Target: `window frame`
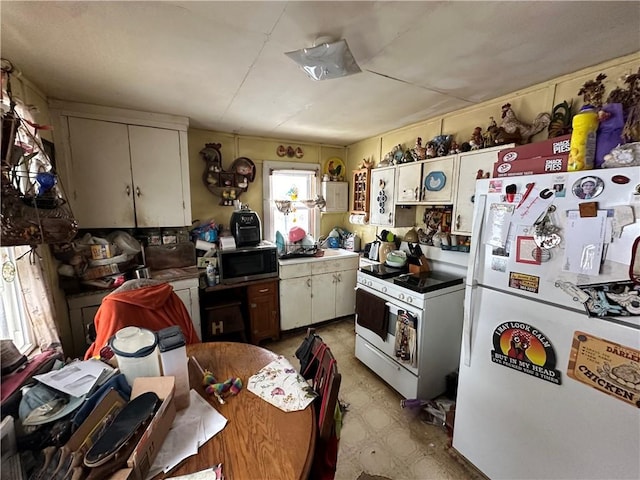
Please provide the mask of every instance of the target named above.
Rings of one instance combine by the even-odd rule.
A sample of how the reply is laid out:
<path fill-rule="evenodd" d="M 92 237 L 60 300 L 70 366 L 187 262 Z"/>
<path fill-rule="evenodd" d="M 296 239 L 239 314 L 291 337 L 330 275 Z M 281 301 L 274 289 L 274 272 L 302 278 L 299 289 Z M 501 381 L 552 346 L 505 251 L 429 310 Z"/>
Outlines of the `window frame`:
<path fill-rule="evenodd" d="M 271 184 L 271 176 L 273 171 L 284 170 L 302 171 L 314 175 L 314 180 L 312 183 L 313 190 L 311 193 L 314 199 L 320 192 L 320 176 L 321 166 L 318 164 L 294 162 L 268 161 L 263 161 L 263 190 L 264 194 L 263 205 L 263 238 L 268 241 L 275 242 L 275 231 L 271 231 L 272 229 L 274 212 L 277 211 L 272 197 Z M 309 209 L 311 217 L 312 231 L 306 232 L 316 238 L 317 238 L 320 231 L 320 212 L 317 208 Z M 307 208 L 298 203 L 297 208 Z"/>

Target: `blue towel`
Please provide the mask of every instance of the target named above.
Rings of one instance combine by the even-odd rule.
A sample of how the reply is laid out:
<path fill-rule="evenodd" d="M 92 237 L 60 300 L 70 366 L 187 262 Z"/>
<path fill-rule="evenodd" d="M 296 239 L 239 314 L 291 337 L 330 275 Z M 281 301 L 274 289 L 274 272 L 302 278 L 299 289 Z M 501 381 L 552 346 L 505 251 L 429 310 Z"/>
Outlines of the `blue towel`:
<path fill-rule="evenodd" d="M 75 414 L 72 421 L 73 428 L 74 432 L 86 419 L 103 398 L 108 394 L 110 390 L 115 389 L 122 397 L 125 401 L 129 401 L 131 393 L 131 389 L 124 375 L 120 373 L 114 376 L 101 386 L 89 397 L 87 399 Z"/>

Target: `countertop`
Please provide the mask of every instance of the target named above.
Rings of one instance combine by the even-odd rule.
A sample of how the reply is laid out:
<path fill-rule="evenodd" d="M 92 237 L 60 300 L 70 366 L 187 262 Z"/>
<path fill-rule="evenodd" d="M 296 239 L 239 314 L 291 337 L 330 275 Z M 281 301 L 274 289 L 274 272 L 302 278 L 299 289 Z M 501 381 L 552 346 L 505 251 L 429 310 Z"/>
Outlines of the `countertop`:
<path fill-rule="evenodd" d="M 170 282 L 194 278 L 198 278 L 202 270 L 201 270 L 194 265 L 188 267 L 164 269 L 162 270 L 152 270 L 150 273 L 151 279 L 156 280 Z M 99 294 L 107 294 L 116 289 L 114 288 L 104 288 L 86 287 L 86 290 L 69 292 L 66 295 L 67 298 L 73 298 Z"/>
<path fill-rule="evenodd" d="M 320 250 L 324 254 L 321 256 L 311 256 L 283 259 L 278 259 L 280 267 L 281 266 L 312 262 L 318 262 L 338 259 L 351 258 L 355 258 L 359 257 L 358 252 L 354 252 L 339 248 L 340 249 L 324 249 Z"/>

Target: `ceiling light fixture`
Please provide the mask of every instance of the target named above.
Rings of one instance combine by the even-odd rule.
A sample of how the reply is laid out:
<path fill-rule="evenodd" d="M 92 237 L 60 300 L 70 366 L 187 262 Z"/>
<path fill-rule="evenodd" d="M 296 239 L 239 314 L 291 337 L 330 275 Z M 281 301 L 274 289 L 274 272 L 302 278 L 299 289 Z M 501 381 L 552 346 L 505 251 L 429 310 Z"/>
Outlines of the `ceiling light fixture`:
<path fill-rule="evenodd" d="M 321 37 L 314 42 L 314 46 L 312 47 L 284 53 L 290 58 L 297 63 L 306 74 L 313 80 L 324 80 L 342 77 L 361 72 L 360 68 L 357 64 L 348 46 L 346 40 L 342 39 L 333 43 L 327 37 Z"/>

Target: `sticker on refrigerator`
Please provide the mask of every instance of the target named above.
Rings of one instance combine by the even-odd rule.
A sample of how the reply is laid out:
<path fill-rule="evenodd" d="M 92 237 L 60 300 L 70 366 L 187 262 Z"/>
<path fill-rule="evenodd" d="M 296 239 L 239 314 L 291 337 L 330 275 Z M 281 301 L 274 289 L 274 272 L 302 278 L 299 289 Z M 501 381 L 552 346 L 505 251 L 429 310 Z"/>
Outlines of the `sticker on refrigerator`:
<path fill-rule="evenodd" d="M 636 407 L 640 408 L 640 351 L 575 330 L 567 372 L 568 376 L 591 387 Z"/>
<path fill-rule="evenodd" d="M 539 289 L 539 285 L 540 277 L 532 275 L 522 273 L 514 272 L 510 272 L 509 277 L 509 287 L 525 291 L 532 293 L 538 293 Z"/>
<path fill-rule="evenodd" d="M 561 372 L 555 369 L 556 365 L 556 355 L 552 344 L 544 334 L 531 325 L 516 321 L 509 321 L 503 323 L 494 330 L 493 337 L 493 349 L 490 357 L 493 362 L 561 386 Z"/>

